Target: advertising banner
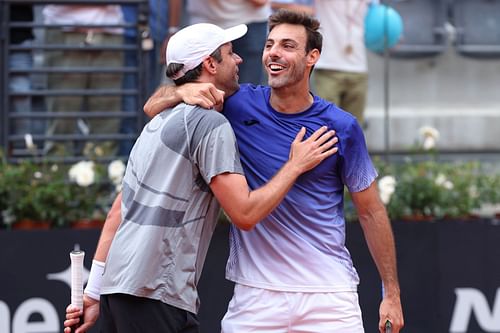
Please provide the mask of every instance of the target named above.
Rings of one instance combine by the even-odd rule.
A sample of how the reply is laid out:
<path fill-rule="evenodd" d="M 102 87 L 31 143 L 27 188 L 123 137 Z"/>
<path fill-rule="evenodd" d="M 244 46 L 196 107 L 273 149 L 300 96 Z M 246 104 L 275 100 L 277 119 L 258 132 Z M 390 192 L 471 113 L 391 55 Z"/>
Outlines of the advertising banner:
<path fill-rule="evenodd" d="M 405 322 L 404 333 L 465 333 L 500 332 L 500 225 L 493 221 L 415 222 L 397 222 L 393 224 L 398 258 L 398 267 Z M 76 245 L 86 252 L 84 263 L 84 282 L 90 268 L 100 230 L 77 230 L 68 229 L 44 231 L 0 231 L 0 333 L 61 332 L 66 307 L 70 302 L 70 253 Z M 199 285 L 201 304 L 199 316 L 202 333 L 220 332 L 220 323 L 232 293 L 233 284 L 224 279 L 225 266 L 228 255 L 228 224 L 221 224 L 217 228 L 212 241 Z M 347 227 L 347 244 L 361 279 L 359 294 L 366 333 L 377 332 L 378 312 L 382 294 L 381 282 L 365 241 L 361 227 L 356 223 L 349 223 Z M 98 332 L 94 328 L 91 333 Z"/>

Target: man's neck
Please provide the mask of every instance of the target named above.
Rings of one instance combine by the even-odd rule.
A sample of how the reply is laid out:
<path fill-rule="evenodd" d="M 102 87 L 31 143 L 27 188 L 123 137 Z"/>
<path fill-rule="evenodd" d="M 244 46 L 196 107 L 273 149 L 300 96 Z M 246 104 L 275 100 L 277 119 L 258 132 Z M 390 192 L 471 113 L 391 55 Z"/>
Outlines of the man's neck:
<path fill-rule="evenodd" d="M 303 89 L 299 92 L 295 90 L 296 91 L 290 91 L 289 89 L 283 88 L 276 89 L 272 88 L 270 98 L 270 104 L 276 111 L 289 114 L 298 113 L 304 111 L 309 108 L 312 104 L 314 100 L 313 95 L 309 91 L 309 89 Z"/>

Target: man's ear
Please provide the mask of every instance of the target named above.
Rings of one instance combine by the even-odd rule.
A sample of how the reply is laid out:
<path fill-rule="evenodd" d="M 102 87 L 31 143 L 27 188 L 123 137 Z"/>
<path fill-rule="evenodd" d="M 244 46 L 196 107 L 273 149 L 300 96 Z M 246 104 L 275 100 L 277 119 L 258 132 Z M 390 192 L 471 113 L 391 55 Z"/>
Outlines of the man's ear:
<path fill-rule="evenodd" d="M 212 75 L 216 73 L 217 69 L 215 61 L 215 59 L 209 56 L 209 57 L 204 60 L 203 62 L 203 66 L 206 71 Z"/>
<path fill-rule="evenodd" d="M 320 53 L 318 49 L 313 49 L 307 54 L 306 61 L 308 66 L 311 67 L 315 65 L 316 64 L 320 57 Z"/>

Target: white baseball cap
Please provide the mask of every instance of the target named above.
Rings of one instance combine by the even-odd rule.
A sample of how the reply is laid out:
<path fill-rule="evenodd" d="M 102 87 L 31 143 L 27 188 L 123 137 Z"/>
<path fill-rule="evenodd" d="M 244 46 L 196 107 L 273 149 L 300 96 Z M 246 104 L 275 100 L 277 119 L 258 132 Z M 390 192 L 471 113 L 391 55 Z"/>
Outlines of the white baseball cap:
<path fill-rule="evenodd" d="M 237 39 L 246 34 L 248 28 L 244 23 L 227 29 L 223 29 L 214 24 L 204 23 L 199 23 L 187 27 L 180 30 L 169 39 L 166 52 L 166 60 L 167 66 L 172 63 L 184 64 L 184 66 L 172 79 L 178 79 L 185 75 L 186 72 L 195 68 L 200 64 L 219 47 L 224 44 Z"/>

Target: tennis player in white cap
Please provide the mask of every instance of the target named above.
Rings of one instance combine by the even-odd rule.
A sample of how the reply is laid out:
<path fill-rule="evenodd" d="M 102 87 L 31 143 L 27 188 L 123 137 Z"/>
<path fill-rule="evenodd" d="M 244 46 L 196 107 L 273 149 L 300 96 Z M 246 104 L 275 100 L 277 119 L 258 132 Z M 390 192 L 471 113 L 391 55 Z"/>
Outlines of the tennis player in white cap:
<path fill-rule="evenodd" d="M 115 214 L 120 205 L 116 200 L 103 229 L 84 296 L 83 322 L 74 332 L 79 333 L 87 331 L 101 315 L 101 332 L 156 332 L 183 333 L 198 332 L 197 315 L 199 300 L 196 288 L 221 205 L 237 227 L 246 230 L 251 229 L 277 206 L 300 174 L 309 170 L 336 152 L 334 133 L 322 127 L 304 141 L 305 128 L 300 130 L 291 145 L 289 159 L 268 183 L 251 192 L 244 176 L 232 127 L 223 115 L 212 111 L 199 111 L 200 107 L 181 103 L 174 110 L 161 113 L 146 125 L 131 152 L 124 178 L 121 199 L 121 214 Z M 233 94 L 238 88 L 238 65 L 242 60 L 232 49 L 231 41 L 244 35 L 247 29 L 244 24 L 224 30 L 212 24 L 196 24 L 180 31 L 170 39 L 167 49 L 167 74 L 178 86 L 188 82 L 202 82 L 211 83 L 227 95 Z M 80 324 L 81 310 L 70 305 L 67 310 L 65 332 Z"/>

